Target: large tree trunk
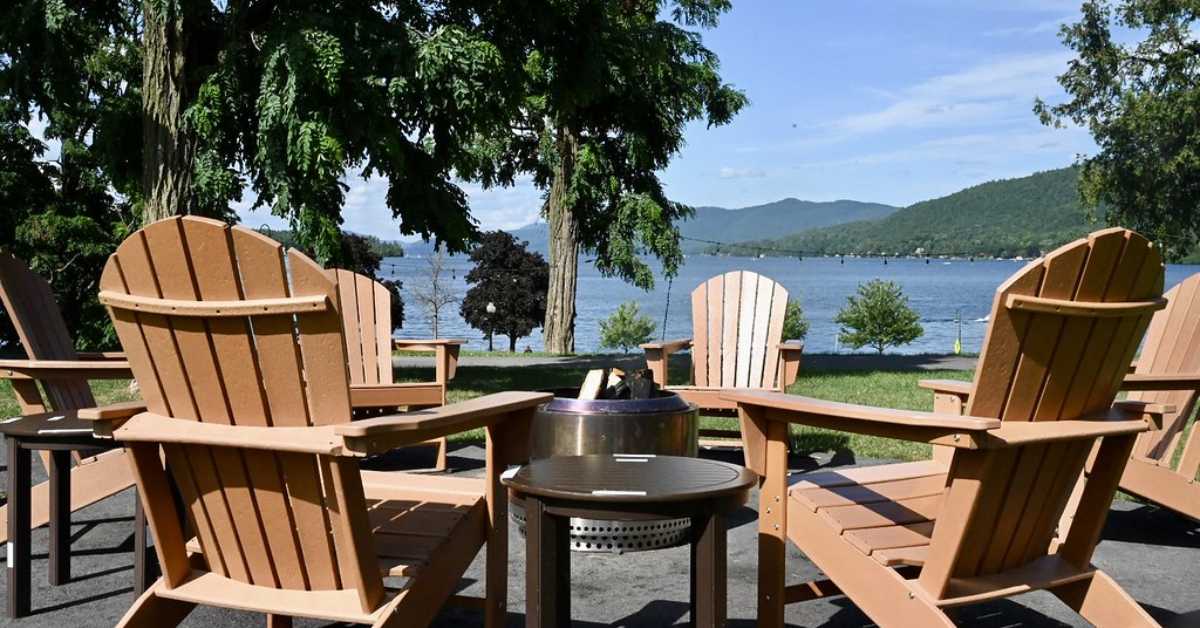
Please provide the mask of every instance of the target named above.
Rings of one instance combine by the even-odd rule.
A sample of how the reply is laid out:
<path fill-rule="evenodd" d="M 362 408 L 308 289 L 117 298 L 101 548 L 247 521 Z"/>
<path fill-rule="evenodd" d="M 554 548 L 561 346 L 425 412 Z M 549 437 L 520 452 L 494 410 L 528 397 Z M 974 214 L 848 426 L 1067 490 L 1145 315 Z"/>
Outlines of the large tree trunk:
<path fill-rule="evenodd" d="M 194 209 L 192 186 L 195 139 L 184 130 L 183 115 L 190 97 L 186 75 L 187 42 L 182 2 L 159 2 L 144 0 L 143 7 L 145 23 L 142 97 L 143 115 L 143 169 L 142 190 L 144 198 L 143 224 L 175 215 L 192 213 Z"/>
<path fill-rule="evenodd" d="M 580 250 L 578 223 L 571 207 L 566 206 L 566 194 L 573 171 L 578 142 L 571 131 L 560 128 L 557 134 L 558 161 L 548 201 L 548 213 L 550 266 L 546 313 L 543 329 L 545 352 L 565 354 L 574 352 L 574 332 L 578 261 Z"/>

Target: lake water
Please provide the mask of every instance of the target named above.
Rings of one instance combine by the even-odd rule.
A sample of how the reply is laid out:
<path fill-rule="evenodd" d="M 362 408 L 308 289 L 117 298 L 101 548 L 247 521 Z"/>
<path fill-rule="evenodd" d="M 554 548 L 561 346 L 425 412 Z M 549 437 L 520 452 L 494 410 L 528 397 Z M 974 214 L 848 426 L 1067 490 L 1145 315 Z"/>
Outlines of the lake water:
<path fill-rule="evenodd" d="M 843 262 L 836 258 L 755 258 L 691 255 L 669 288 L 670 305 L 667 311 L 668 282 L 661 278 L 649 293 L 614 278 L 603 278 L 590 263 L 581 262 L 577 301 L 576 351 L 599 352 L 599 321 L 609 316 L 621 302 L 633 300 L 656 321 L 655 339 L 661 337 L 665 311 L 667 339 L 691 336 L 690 291 L 708 278 L 732 270 L 750 270 L 780 282 L 801 303 L 811 327 L 805 342 L 807 352 L 851 352 L 837 343 L 838 326 L 832 320 L 861 283 L 876 278 L 894 281 L 902 286 L 912 308 L 920 314 L 925 334 L 914 343 L 891 351 L 902 353 L 951 353 L 957 331 L 956 314 L 961 311 L 964 352 L 979 352 L 996 286 L 1027 262 L 899 259 L 846 258 Z M 380 273 L 403 281 L 406 321 L 398 336 L 404 338 L 430 337 L 430 318 L 411 296 L 410 288 L 427 282 L 428 261 L 422 257 L 387 258 Z M 442 310 L 440 336 L 466 339 L 470 348 L 486 349 L 486 339 L 462 320 L 456 304 Z M 465 276 L 472 266 L 466 256 L 447 259 L 453 287 L 461 297 L 467 291 Z M 1169 265 L 1165 274 L 1168 288 L 1200 270 L 1200 266 Z M 535 351 L 543 348 L 539 329 L 532 336 L 518 341 L 518 352 L 529 346 Z M 507 349 L 507 338 L 497 335 L 496 348 Z"/>

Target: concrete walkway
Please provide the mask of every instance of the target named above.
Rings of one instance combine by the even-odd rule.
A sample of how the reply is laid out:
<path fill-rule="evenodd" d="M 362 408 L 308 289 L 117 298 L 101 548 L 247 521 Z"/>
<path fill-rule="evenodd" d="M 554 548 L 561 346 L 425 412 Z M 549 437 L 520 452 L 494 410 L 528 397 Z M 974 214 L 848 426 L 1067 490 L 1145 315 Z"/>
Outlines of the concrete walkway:
<path fill-rule="evenodd" d="M 883 370 L 969 370 L 974 368 L 977 357 L 931 354 L 911 355 L 828 354 L 804 354 L 803 359 L 803 368 L 815 370 L 860 370 L 864 371 Z M 640 354 L 627 354 L 567 356 L 531 356 L 515 355 L 479 356 L 475 355 L 462 357 L 458 364 L 463 367 L 516 368 L 527 366 L 541 366 L 554 365 L 577 368 L 595 368 L 615 366 L 626 369 L 645 368 L 644 357 Z M 397 356 L 392 359 L 395 368 L 433 367 L 434 362 L 432 357 Z M 686 360 L 690 357 L 686 353 L 672 356 L 672 360 Z"/>
<path fill-rule="evenodd" d="M 132 493 L 126 492 L 76 514 L 73 530 L 73 582 L 60 588 L 46 585 L 46 531 L 34 533 L 33 616 L 3 625 L 83 628 L 112 626 L 131 603 Z M 1167 512 L 1129 502 L 1115 504 L 1095 560 L 1167 628 L 1200 627 L 1200 526 Z M 688 549 L 680 548 L 627 555 L 575 555 L 572 565 L 574 627 L 593 628 L 612 626 L 634 628 L 687 625 L 688 618 Z M 729 627 L 748 628 L 755 625 L 756 531 L 755 495 L 750 504 L 731 515 L 729 539 Z M 1033 593 L 1010 600 L 959 609 L 958 625 L 991 628 L 1081 626 L 1087 625 L 1049 594 Z M 788 626 L 862 627 L 871 623 L 843 597 L 789 605 L 787 612 Z M 525 600 L 523 539 L 511 529 L 509 627 L 523 626 Z M 204 628 L 263 625 L 261 617 L 239 612 L 203 608 L 192 613 L 183 625 Z M 482 448 L 471 446 L 452 451 L 450 461 L 455 473 L 480 475 Z M 483 626 L 481 613 L 473 610 L 445 609 L 433 625 L 441 628 Z M 427 447 L 399 451 L 387 464 L 388 468 L 432 464 L 432 456 Z M 815 577 L 815 568 L 789 545 L 789 582 Z M 828 465 L 856 464 L 853 460 L 830 461 L 827 456 L 795 457 L 789 466 L 800 472 Z M 463 594 L 482 594 L 482 561 L 476 561 L 465 578 Z M 737 463 L 741 458 L 738 452 L 708 451 L 705 455 Z M 323 622 L 297 621 L 296 626 L 323 626 Z"/>

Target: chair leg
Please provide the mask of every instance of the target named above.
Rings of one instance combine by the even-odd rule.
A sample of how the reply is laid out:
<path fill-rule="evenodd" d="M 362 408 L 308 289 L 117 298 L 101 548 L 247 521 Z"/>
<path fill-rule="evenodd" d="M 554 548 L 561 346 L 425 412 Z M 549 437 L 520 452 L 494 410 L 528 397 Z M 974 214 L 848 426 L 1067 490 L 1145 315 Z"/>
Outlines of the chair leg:
<path fill-rule="evenodd" d="M 134 484 L 126 454 L 122 452 L 114 452 L 101 455 L 92 462 L 72 466 L 70 473 L 71 494 L 70 508 L 73 512 L 130 487 Z M 49 481 L 32 486 L 31 492 L 31 530 L 49 523 Z M 0 544 L 8 541 L 7 527 L 8 510 L 6 505 L 0 507 Z"/>
<path fill-rule="evenodd" d="M 293 622 L 292 618 L 293 617 L 273 614 L 268 614 L 266 617 L 266 628 L 292 628 Z"/>
<path fill-rule="evenodd" d="M 447 467 L 447 452 L 448 442 L 446 437 L 441 437 L 436 440 L 437 454 L 435 465 L 435 470 L 440 471 L 445 471 Z"/>
<path fill-rule="evenodd" d="M 182 622 L 196 605 L 192 603 L 160 597 L 156 593 L 162 581 L 160 581 L 140 596 L 117 624 L 117 628 L 168 628 L 176 626 Z"/>
<path fill-rule="evenodd" d="M 1111 626 L 1131 627 L 1136 626 L 1158 627 L 1159 625 L 1123 588 L 1103 572 L 1097 570 L 1090 578 L 1050 589 L 1052 593 L 1077 612 L 1088 622 L 1100 628 Z"/>

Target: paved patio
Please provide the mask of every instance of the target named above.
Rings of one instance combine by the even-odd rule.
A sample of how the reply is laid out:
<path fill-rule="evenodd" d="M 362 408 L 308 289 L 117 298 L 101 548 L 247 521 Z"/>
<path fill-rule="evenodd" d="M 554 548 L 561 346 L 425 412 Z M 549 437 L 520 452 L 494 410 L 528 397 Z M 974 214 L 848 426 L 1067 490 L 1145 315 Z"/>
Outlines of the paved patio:
<path fill-rule="evenodd" d="M 59 626 L 75 628 L 112 626 L 132 601 L 132 494 L 127 491 L 75 515 L 72 570 L 75 580 L 62 588 L 46 585 L 46 529 L 34 532 L 33 616 L 10 623 L 21 626 Z M 1168 512 L 1130 502 L 1116 503 L 1095 559 L 1165 626 L 1181 628 L 1200 625 L 1200 526 Z M 656 627 L 687 624 L 687 548 L 620 556 L 575 555 L 572 566 L 574 626 Z M 753 627 L 755 614 L 756 540 L 754 501 L 731 517 L 729 543 L 729 626 Z M 994 628 L 1086 625 L 1049 594 L 1033 593 L 1006 601 L 959 610 L 959 625 Z M 843 598 L 790 605 L 786 615 L 789 626 L 865 626 L 871 623 Z M 523 626 L 524 543 L 513 528 L 511 538 L 509 626 Z M 262 625 L 262 619 L 245 613 L 200 608 L 183 625 L 210 628 Z M 482 448 L 465 447 L 451 452 L 451 464 L 456 473 L 480 474 Z M 473 610 L 445 609 L 434 626 L 482 626 L 482 614 Z M 812 577 L 816 569 L 791 547 L 789 569 L 791 581 Z M 410 449 L 387 464 L 422 465 L 433 462 L 429 450 Z M 468 572 L 463 593 L 481 594 L 482 561 L 477 561 Z M 793 458 L 791 468 L 804 471 L 832 463 L 827 456 Z M 710 452 L 705 455 L 740 463 L 739 452 Z M 838 458 L 836 465 L 874 462 Z M 297 626 L 319 626 L 323 623 L 302 621 Z"/>

